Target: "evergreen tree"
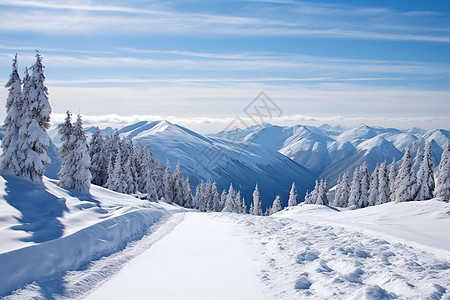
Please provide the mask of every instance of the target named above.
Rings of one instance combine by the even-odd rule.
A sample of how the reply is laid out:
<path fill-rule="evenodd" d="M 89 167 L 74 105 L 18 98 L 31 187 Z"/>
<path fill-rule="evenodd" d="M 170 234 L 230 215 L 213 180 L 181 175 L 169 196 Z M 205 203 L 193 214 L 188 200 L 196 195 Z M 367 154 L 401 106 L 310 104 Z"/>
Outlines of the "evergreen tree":
<path fill-rule="evenodd" d="M 81 116 L 78 114 L 77 120 L 73 128 L 73 136 L 74 146 L 71 154 L 74 158 L 73 171 L 73 189 L 84 193 L 89 192 L 92 175 L 91 177 L 90 166 L 91 166 L 89 153 L 88 152 L 88 147 L 85 134 L 83 129 Z"/>
<path fill-rule="evenodd" d="M 397 175 L 395 182 L 395 202 L 402 202 L 415 200 L 414 199 L 416 195 L 415 177 L 412 168 L 412 160 L 410 155 L 410 151 L 411 150 L 407 149 L 402 159 L 402 163 Z"/>
<path fill-rule="evenodd" d="M 360 172 L 359 168 L 354 169 L 353 177 L 351 187 L 350 194 L 348 202 L 349 202 L 349 206 L 352 206 L 359 207 L 359 205 L 361 194 L 361 185 Z"/>
<path fill-rule="evenodd" d="M 18 73 L 17 53 L 13 61 L 13 68 L 9 80 L 5 86 L 8 90 L 8 95 L 6 105 L 7 117 L 6 115 L 4 127 L 6 131 L 1 144 L 3 152 L 0 157 L 0 169 L 8 171 L 16 175 L 20 175 L 21 171 L 24 167 L 19 152 L 18 145 L 20 120 L 23 118 L 23 107 L 22 84 L 20 77 Z"/>
<path fill-rule="evenodd" d="M 46 166 L 50 164 L 50 159 L 46 153 L 50 145 L 50 139 L 46 131 L 50 126 L 50 120 L 51 108 L 48 99 L 48 91 L 44 84 L 45 78 L 43 72 L 42 58 L 37 51 L 35 64 L 31 68 L 32 72 L 31 76 L 26 75 L 24 79 L 23 92 L 23 111 L 22 118 L 18 121 L 19 131 L 18 145 L 17 147 L 20 151 L 18 159 L 24 163 L 20 171 L 20 175 L 30 178 L 34 182 L 40 182 L 45 171 Z"/>
<path fill-rule="evenodd" d="M 217 209 L 216 211 L 223 211 L 225 204 L 227 196 L 227 193 L 225 189 L 224 189 L 221 194 L 220 199 L 220 205 Z"/>
<path fill-rule="evenodd" d="M 193 204 L 192 207 L 196 209 L 200 210 L 203 200 L 203 182 L 201 182 L 201 183 L 197 185 L 196 190 L 195 196 L 193 200 Z"/>
<path fill-rule="evenodd" d="M 165 201 L 169 203 L 173 202 L 173 187 L 172 180 L 171 165 L 169 160 L 167 160 L 166 167 L 163 178 L 164 194 Z"/>
<path fill-rule="evenodd" d="M 210 210 L 213 211 L 219 211 L 218 208 L 220 205 L 220 200 L 218 191 L 215 180 L 212 184 L 211 189 L 211 199 Z"/>
<path fill-rule="evenodd" d="M 295 187 L 295 183 L 293 182 L 290 192 L 289 196 L 288 205 L 289 206 L 294 206 L 298 205 L 297 195 L 297 191 Z"/>
<path fill-rule="evenodd" d="M 97 127 L 92 135 L 89 147 L 89 152 L 91 161 L 91 165 L 92 183 L 101 186 L 105 185 L 107 180 L 108 158 L 106 155 L 105 146 L 106 141 L 101 135 L 99 128 Z"/>
<path fill-rule="evenodd" d="M 271 209 L 270 207 L 269 215 L 274 214 L 282 210 L 281 202 L 280 197 L 281 196 L 277 195 L 273 202 Z"/>
<path fill-rule="evenodd" d="M 386 162 L 383 162 L 380 166 L 378 172 L 378 197 L 376 203 L 376 205 L 386 203 L 390 201 L 390 191 L 388 178 L 388 174 Z"/>
<path fill-rule="evenodd" d="M 434 176 L 433 171 L 433 166 L 431 148 L 431 143 L 426 143 L 425 150 L 423 154 L 423 158 L 418 171 L 417 176 L 417 194 L 415 200 L 427 200 L 433 198 L 433 193 L 435 186 Z"/>
<path fill-rule="evenodd" d="M 396 188 L 395 184 L 396 182 L 397 172 L 395 158 L 394 158 L 392 163 L 391 164 L 389 169 L 388 180 L 390 192 L 390 201 L 395 201 L 395 192 Z"/>
<path fill-rule="evenodd" d="M 245 202 L 245 198 L 243 196 L 242 201 L 242 212 L 243 214 L 247 214 L 247 207 Z"/>
<path fill-rule="evenodd" d="M 379 191 L 378 189 L 379 185 L 379 166 L 377 166 L 371 176 L 369 190 L 368 205 L 371 206 L 376 205 L 377 201 L 378 201 Z"/>
<path fill-rule="evenodd" d="M 370 178 L 370 174 L 368 170 L 366 162 L 364 162 L 360 169 L 361 186 L 360 187 L 360 196 L 359 203 L 358 207 L 363 208 L 368 206 L 369 204 L 369 196 Z"/>
<path fill-rule="evenodd" d="M 450 140 L 448 140 L 445 146 L 444 150 L 442 154 L 441 159 L 439 166 L 439 172 L 436 181 L 435 197 L 439 197 L 442 200 L 446 200 L 446 201 L 450 200 Z"/>
<path fill-rule="evenodd" d="M 347 207 L 350 195 L 350 194 L 349 174 L 347 170 L 341 178 L 337 187 L 337 191 L 335 197 L 334 206 L 341 207 Z"/>
<path fill-rule="evenodd" d="M 222 210 L 222 212 L 234 212 L 234 206 L 235 192 L 231 183 L 228 192 L 226 195 L 224 206 Z M 224 194 L 225 193 L 222 193 L 222 197 Z"/>
<path fill-rule="evenodd" d="M 253 215 L 260 216 L 262 216 L 263 215 L 261 202 L 260 195 L 258 187 L 258 186 L 256 183 L 255 189 L 253 193 Z"/>
<path fill-rule="evenodd" d="M 189 177 L 186 177 L 184 181 L 184 202 L 185 207 L 190 208 L 194 207 L 193 206 L 193 197 L 189 179 Z"/>
<path fill-rule="evenodd" d="M 319 182 L 320 181 L 316 180 L 314 189 L 309 194 L 308 192 L 306 193 L 304 203 L 307 204 L 315 204 L 317 201 L 317 195 L 319 188 Z"/>
<path fill-rule="evenodd" d="M 61 165 L 60 170 L 58 174 L 59 181 L 58 185 L 66 189 L 71 189 L 74 187 L 73 176 L 75 160 L 74 153 L 75 142 L 73 132 L 74 129 L 72 123 L 71 117 L 71 113 L 67 110 L 66 117 L 63 123 L 58 125 L 58 132 L 61 136 L 61 141 L 62 143 L 59 149 L 59 156 L 61 159 Z"/>
<path fill-rule="evenodd" d="M 327 196 L 327 192 L 328 192 L 326 180 L 321 179 L 319 185 L 315 204 L 324 205 L 329 205 L 329 202 Z"/>
<path fill-rule="evenodd" d="M 184 183 L 184 177 L 181 171 L 181 169 L 179 164 L 178 162 L 175 171 L 174 175 L 173 173 L 172 183 L 173 187 L 174 197 L 173 201 L 177 204 L 183 206 L 184 206 L 185 198 L 183 193 L 185 188 Z"/>

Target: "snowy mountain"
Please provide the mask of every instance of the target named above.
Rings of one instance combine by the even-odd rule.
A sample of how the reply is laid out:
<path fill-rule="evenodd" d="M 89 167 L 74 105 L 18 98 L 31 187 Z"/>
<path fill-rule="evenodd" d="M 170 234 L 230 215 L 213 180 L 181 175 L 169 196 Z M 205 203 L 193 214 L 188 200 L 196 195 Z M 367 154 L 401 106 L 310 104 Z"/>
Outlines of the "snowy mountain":
<path fill-rule="evenodd" d="M 123 128 L 119 130 L 120 135 L 129 138 L 144 145 L 148 145 L 153 153 L 155 158 L 164 163 L 168 159 L 171 163 L 173 168 L 179 162 L 184 174 L 189 176 L 192 185 L 196 185 L 200 182 L 210 179 L 216 180 L 219 191 L 227 189 L 230 183 L 241 192 L 249 206 L 252 199 L 252 193 L 257 183 L 260 187 L 263 208 L 269 207 L 276 195 L 280 194 L 283 204 L 286 205 L 289 191 L 293 181 L 295 182 L 301 198 L 307 190 L 311 190 L 315 178 L 312 172 L 278 152 L 268 147 L 247 141 L 232 142 L 216 137 L 205 137 L 181 126 L 165 121 L 157 121 L 155 122 L 140 122 Z"/>
<path fill-rule="evenodd" d="M 427 132 L 421 129 L 415 128 L 407 130 L 370 126 L 363 124 L 347 129 L 340 126 L 332 126 L 325 124 L 319 127 L 298 125 L 290 127 L 265 124 L 259 127 L 254 126 L 240 131 L 233 137 L 239 141 L 249 141 L 275 150 L 283 154 L 314 172 L 317 178 L 325 178 L 332 184 L 336 181 L 337 177 L 345 171 L 352 171 L 365 161 L 371 171 L 376 165 L 385 161 L 389 163 L 394 159 L 399 160 L 406 149 L 412 148 L 413 159 L 418 151 L 420 158 L 426 142 L 431 142 L 433 159 L 435 167 L 439 163 L 443 148 L 450 135 L 448 130 L 440 129 Z M 222 132 L 217 135 L 228 136 Z"/>

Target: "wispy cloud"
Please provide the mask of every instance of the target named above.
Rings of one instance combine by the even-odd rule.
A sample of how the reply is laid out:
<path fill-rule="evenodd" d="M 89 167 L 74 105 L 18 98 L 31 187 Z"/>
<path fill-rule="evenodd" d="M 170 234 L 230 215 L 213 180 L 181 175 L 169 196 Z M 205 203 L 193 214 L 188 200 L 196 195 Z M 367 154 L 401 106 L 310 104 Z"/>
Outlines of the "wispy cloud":
<path fill-rule="evenodd" d="M 96 4 L 65 4 L 50 2 L 7 1 L 3 0 L 0 5 L 4 7 L 0 13 L 0 29 L 6 31 L 42 32 L 52 34 L 127 34 L 148 36 L 165 34 L 186 35 L 209 34 L 231 36 L 303 36 L 337 38 L 441 42 L 446 43 L 450 42 L 448 27 L 436 26 L 430 27 L 418 26 L 412 22 L 410 15 L 383 8 L 361 8 L 338 5 L 321 5 L 301 2 L 295 4 L 294 8 L 278 6 L 247 8 L 244 14 L 229 15 L 218 13 L 177 11 L 168 7 L 157 7 L 152 9 Z M 21 14 L 21 18 L 17 18 L 17 7 L 27 11 Z M 416 18 L 420 12 L 415 12 Z M 344 21 L 342 16 L 347 16 Z M 114 28 L 113 33 L 109 28 Z"/>

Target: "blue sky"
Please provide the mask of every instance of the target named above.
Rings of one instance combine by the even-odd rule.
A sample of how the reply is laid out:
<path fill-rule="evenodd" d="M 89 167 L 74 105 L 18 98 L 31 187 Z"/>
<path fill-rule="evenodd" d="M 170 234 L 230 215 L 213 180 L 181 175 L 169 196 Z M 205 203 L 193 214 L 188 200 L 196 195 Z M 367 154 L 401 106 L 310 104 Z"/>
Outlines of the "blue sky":
<path fill-rule="evenodd" d="M 446 0 L 426 1 L 300 1 L 282 0 L 252 1 L 101 1 L 42 1 L 0 0 L 0 79 L 7 83 L 13 53 L 18 53 L 21 72 L 34 61 L 34 49 L 39 49 L 44 58 L 51 103 L 57 120 L 67 109 L 87 115 L 92 122 L 166 118 L 200 131 L 213 131 L 225 126 L 233 117 L 243 115 L 243 109 L 261 91 L 265 91 L 283 111 L 283 116 L 272 122 L 289 125 L 297 123 L 318 125 L 325 122 L 348 125 L 362 123 L 399 127 L 450 128 L 450 2 Z M 1 89 L 0 98 L 6 100 L 7 90 Z"/>

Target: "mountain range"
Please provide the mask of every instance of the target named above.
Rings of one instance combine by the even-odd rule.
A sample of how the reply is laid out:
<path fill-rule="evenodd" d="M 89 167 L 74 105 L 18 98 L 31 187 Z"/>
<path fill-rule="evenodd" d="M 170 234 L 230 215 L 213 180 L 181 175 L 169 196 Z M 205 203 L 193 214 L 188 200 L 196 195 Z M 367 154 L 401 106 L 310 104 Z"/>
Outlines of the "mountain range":
<path fill-rule="evenodd" d="M 418 168 L 425 143 L 431 141 L 434 164 L 438 164 L 445 144 L 450 137 L 450 131 L 443 129 L 428 131 L 417 128 L 406 130 L 370 126 L 363 124 L 350 128 L 325 124 L 319 127 L 301 125 L 289 126 L 272 125 L 267 123 L 247 128 L 202 135 L 176 124 L 164 120 L 151 122 L 144 121 L 118 129 L 120 135 L 149 146 L 156 159 L 164 163 L 170 162 L 173 169 L 178 162 L 184 174 L 189 176 L 193 190 L 200 181 L 215 180 L 220 192 L 231 184 L 243 194 L 249 206 L 254 188 L 258 183 L 264 208 L 271 204 L 276 195 L 281 195 L 282 204 L 286 205 L 291 184 L 295 182 L 299 195 L 299 200 L 303 199 L 305 192 L 313 188 L 315 179 L 326 178 L 330 188 L 344 171 L 351 172 L 365 161 L 370 171 L 383 161 L 390 163 L 394 159 L 398 162 L 407 148 L 411 148 L 413 158 L 418 156 L 419 160 L 415 162 L 415 168 Z M 54 129 L 50 134 L 56 146 L 60 145 Z M 110 127 L 102 130 L 105 134 L 114 132 Z M 89 136 L 95 128 L 86 128 L 86 132 Z"/>

